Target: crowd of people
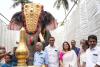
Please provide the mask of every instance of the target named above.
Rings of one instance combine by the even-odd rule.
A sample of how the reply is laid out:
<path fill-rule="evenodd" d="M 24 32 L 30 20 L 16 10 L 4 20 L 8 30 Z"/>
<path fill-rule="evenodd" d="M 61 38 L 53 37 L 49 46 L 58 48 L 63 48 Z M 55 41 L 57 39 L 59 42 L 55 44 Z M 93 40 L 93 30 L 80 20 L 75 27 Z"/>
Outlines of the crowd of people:
<path fill-rule="evenodd" d="M 54 37 L 50 37 L 49 39 L 49 43 L 48 46 L 45 47 L 43 51 L 43 46 L 41 42 L 37 42 L 35 45 L 35 52 L 33 54 L 33 61 L 30 61 L 33 63 L 31 64 L 38 67 L 42 67 L 40 66 L 45 65 L 45 67 L 100 67 L 100 47 L 98 46 L 97 45 L 97 36 L 95 35 L 89 35 L 87 40 L 84 39 L 80 40 L 80 46 L 82 47 L 78 48 L 80 47 L 76 47 L 76 41 L 74 40 L 70 41 L 72 42 L 70 43 L 66 41 L 63 42 L 62 46 L 62 50 L 60 50 L 55 46 L 54 41 L 55 43 L 55 39 Z M 15 51 L 17 47 L 14 48 L 13 53 L 14 54 L 10 54 L 10 52 L 8 53 L 6 53 L 6 49 L 4 47 L 0 47 L 0 67 L 13 67 L 17 65 L 17 60 L 16 56 Z"/>

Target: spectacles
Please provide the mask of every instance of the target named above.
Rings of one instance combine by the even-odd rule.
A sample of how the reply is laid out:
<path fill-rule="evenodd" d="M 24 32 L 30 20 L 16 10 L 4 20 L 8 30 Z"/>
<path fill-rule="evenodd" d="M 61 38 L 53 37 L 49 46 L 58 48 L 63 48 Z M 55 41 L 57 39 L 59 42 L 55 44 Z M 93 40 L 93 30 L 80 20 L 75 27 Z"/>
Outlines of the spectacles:
<path fill-rule="evenodd" d="M 53 41 L 55 40 L 51 40 L 49 41 Z"/>

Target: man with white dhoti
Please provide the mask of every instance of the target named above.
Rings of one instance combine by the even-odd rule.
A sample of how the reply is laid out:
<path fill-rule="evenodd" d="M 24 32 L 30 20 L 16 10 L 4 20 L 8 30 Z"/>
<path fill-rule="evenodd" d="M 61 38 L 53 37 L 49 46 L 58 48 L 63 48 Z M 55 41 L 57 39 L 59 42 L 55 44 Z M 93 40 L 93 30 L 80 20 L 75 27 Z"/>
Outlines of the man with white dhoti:
<path fill-rule="evenodd" d="M 55 38 L 54 37 L 50 37 L 49 40 L 49 44 L 46 48 L 45 46 L 45 50 L 48 54 L 48 67 L 59 67 L 59 52 L 57 48 L 56 48 L 54 44 L 55 40 Z"/>

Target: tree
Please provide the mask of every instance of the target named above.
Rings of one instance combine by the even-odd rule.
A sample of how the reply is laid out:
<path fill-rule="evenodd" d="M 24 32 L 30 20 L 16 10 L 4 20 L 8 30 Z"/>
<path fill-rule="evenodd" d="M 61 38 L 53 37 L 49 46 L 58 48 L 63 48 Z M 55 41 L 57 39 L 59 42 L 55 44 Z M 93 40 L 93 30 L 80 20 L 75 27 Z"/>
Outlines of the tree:
<path fill-rule="evenodd" d="M 68 0 L 56 0 L 54 3 L 54 8 L 55 6 L 58 10 L 61 6 L 62 5 L 64 6 L 62 7 L 66 10 L 68 10 L 69 7 Z M 77 3 L 77 0 L 71 0 L 72 2 Z"/>
<path fill-rule="evenodd" d="M 69 8 L 68 0 L 56 0 L 54 3 L 54 7 L 57 7 L 55 8 L 60 9 L 60 8 L 62 4 L 65 11 L 65 17 L 66 19 L 67 14 L 66 16 L 66 10 L 70 9 Z M 76 2 L 79 0 L 70 0 L 75 3 L 74 4 L 74 5 L 78 3 Z M 65 19 L 64 19 L 62 23 L 60 24 L 63 25 L 64 25 L 64 21 Z M 74 6 L 72 6 L 71 11 L 73 7 Z M 69 14 L 69 13 L 68 12 L 68 14 Z"/>
<path fill-rule="evenodd" d="M 27 0 L 12 0 L 14 1 L 14 4 L 11 6 L 14 7 L 14 8 L 20 4 L 21 4 L 21 8 L 23 11 L 23 7 L 25 3 L 31 3 L 31 1 Z"/>
<path fill-rule="evenodd" d="M 57 7 L 55 8 L 60 9 L 60 8 L 62 4 L 65 10 L 65 13 L 66 15 L 66 11 L 69 7 L 68 1 L 66 0 L 56 0 L 54 3 L 54 7 Z"/>

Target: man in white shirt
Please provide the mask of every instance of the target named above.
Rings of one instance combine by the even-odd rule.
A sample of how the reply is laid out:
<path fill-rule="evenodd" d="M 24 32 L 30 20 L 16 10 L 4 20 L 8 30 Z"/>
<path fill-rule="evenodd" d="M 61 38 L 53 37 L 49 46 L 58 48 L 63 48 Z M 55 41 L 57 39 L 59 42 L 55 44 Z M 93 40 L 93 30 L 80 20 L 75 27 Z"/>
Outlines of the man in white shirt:
<path fill-rule="evenodd" d="M 48 54 L 48 67 L 59 67 L 59 52 L 57 48 L 56 48 L 54 44 L 55 40 L 55 38 L 54 37 L 50 37 L 49 40 L 49 44 L 46 48 L 45 46 L 45 50 Z"/>
<path fill-rule="evenodd" d="M 89 47 L 86 52 L 86 60 L 84 61 L 85 63 L 84 62 L 85 67 L 100 67 L 100 47 L 97 46 L 97 36 L 95 35 L 91 35 L 89 36 L 88 37 L 88 41 Z"/>

